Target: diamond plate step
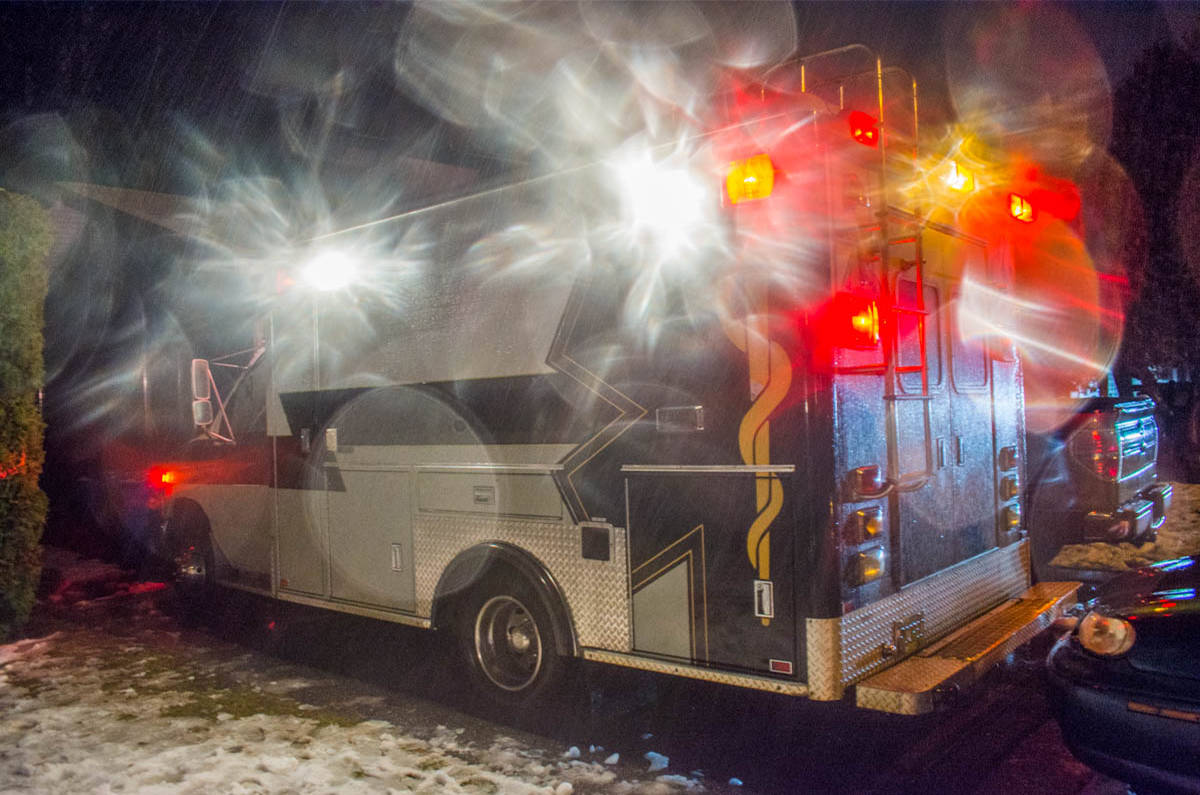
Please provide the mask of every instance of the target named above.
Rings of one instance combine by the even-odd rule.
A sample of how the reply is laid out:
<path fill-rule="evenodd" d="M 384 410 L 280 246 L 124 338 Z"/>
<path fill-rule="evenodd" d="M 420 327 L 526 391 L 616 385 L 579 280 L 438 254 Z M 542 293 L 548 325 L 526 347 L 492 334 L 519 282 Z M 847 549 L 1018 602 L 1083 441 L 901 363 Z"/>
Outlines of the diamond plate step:
<path fill-rule="evenodd" d="M 964 627 L 915 655 L 859 683 L 856 687 L 856 702 L 860 707 L 899 714 L 914 715 L 932 711 L 935 705 L 935 692 L 967 686 L 1010 653 L 1047 627 L 1075 601 L 1077 582 L 1038 583 L 1017 598 L 1000 605 Z"/>

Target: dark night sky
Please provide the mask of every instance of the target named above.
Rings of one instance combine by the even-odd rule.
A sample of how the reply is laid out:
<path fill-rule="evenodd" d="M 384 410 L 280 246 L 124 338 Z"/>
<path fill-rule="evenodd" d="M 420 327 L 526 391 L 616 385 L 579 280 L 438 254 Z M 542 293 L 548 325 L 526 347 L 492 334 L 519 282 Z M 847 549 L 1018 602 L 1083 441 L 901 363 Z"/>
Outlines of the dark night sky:
<path fill-rule="evenodd" d="M 0 6 L 0 30 L 5 31 L 0 49 L 0 113 L 6 121 L 37 112 L 70 112 L 97 106 L 117 112 L 130 135 L 174 112 L 218 139 L 246 134 L 256 94 L 273 93 L 275 103 L 287 104 L 287 86 L 319 81 L 347 60 L 366 72 L 386 73 L 393 45 L 407 10 L 403 5 L 369 3 L 132 3 L 14 4 Z M 941 104 L 945 69 L 943 52 L 956 46 L 948 19 L 985 13 L 992 5 L 897 2 L 799 3 L 795 6 L 801 51 L 814 52 L 859 41 L 878 51 L 886 61 L 913 71 L 928 103 Z M 1068 4 L 1065 8 L 1096 46 L 1114 85 L 1128 75 L 1134 62 L 1149 45 L 1170 35 L 1179 39 L 1200 20 L 1200 5 L 1188 3 L 1099 2 Z"/>
<path fill-rule="evenodd" d="M 224 177 L 266 174 L 287 177 L 320 162 L 332 172 L 352 175 L 340 188 L 371 172 L 378 186 L 404 184 L 380 165 L 386 154 L 457 163 L 479 171 L 502 167 L 506 152 L 475 150 L 469 137 L 437 119 L 397 92 L 392 57 L 409 8 L 393 3 L 0 3 L 0 186 L 37 193 L 36 185 L 56 181 L 81 181 L 200 196 Z M 878 52 L 885 62 L 909 69 L 922 87 L 922 106 L 936 122 L 954 118 L 946 66 L 972 44 L 962 32 L 974 21 L 1001 19 L 1006 10 L 1042 9 L 1046 6 L 981 3 L 848 2 L 794 4 L 800 51 L 810 54 L 859 41 Z M 1180 43 L 1200 18 L 1200 4 L 1130 2 L 1067 4 L 1056 8 L 1098 53 L 1104 68 L 1090 70 L 1114 89 L 1148 47 L 1169 37 Z M 58 359 L 68 362 L 77 340 L 89 337 L 81 318 L 91 313 L 107 322 L 99 295 L 119 296 L 125 274 L 141 267 L 143 282 L 160 269 L 161 245 L 153 238 L 141 249 L 128 248 L 116 233 L 90 241 L 98 254 L 63 277 L 82 303 L 58 307 L 58 321 L 75 323 L 57 336 L 67 349 Z M 304 136 L 316 128 L 330 81 L 342 69 L 357 81 L 336 110 L 340 151 L 312 159 Z M 1037 100 L 1044 77 L 1032 61 L 1021 88 Z M 1043 37 L 1043 57 L 1055 47 Z M 288 129 L 301 132 L 299 141 L 287 138 Z"/>

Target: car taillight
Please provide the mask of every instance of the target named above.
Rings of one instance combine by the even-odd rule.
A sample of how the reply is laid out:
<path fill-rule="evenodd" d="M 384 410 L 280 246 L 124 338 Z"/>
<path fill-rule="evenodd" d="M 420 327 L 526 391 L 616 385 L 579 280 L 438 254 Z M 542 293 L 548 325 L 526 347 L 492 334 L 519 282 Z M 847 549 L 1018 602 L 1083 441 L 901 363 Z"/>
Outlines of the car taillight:
<path fill-rule="evenodd" d="M 1114 427 L 1104 422 L 1099 417 L 1095 417 L 1076 433 L 1073 445 L 1073 452 L 1077 460 L 1098 477 L 1107 480 L 1115 480 L 1119 477 L 1121 455 L 1118 435 Z"/>

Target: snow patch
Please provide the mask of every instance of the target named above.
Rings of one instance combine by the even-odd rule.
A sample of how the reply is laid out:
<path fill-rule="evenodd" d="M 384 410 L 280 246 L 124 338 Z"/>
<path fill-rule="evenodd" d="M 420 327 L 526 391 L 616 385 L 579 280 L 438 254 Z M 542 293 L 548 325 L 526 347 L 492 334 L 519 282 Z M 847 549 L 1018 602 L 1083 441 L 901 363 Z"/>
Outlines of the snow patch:
<path fill-rule="evenodd" d="M 669 765 L 669 757 L 650 751 L 643 756 L 649 763 L 648 773 L 666 769 Z"/>
<path fill-rule="evenodd" d="M 578 748 L 566 759 L 547 760 L 542 752 L 501 736 L 485 749 L 463 743 L 464 729 L 441 726 L 425 741 L 386 721 L 334 722 L 319 708 L 306 710 L 285 696 L 264 696 L 263 712 L 247 715 L 211 706 L 225 706 L 226 690 L 207 692 L 206 675 L 191 674 L 186 653 L 176 658 L 138 646 L 107 645 L 99 632 L 83 638 L 74 632 L 0 646 L 0 749 L 0 790 L 64 793 L 122 792 L 220 792 L 371 793 L 387 791 L 443 792 L 518 795 L 572 795 L 576 792 L 655 792 L 664 782 L 619 783 L 614 772 L 597 762 L 581 761 Z M 298 680 L 279 680 L 261 685 L 241 684 L 243 692 L 284 691 L 311 683 Z M 275 702 L 289 706 L 290 714 L 266 714 Z M 134 678 L 140 684 L 136 691 L 125 686 Z"/>
<path fill-rule="evenodd" d="M 1200 484 L 1173 483 L 1174 496 L 1163 525 L 1158 529 L 1156 541 L 1141 544 L 1123 543 L 1116 544 L 1101 542 L 1065 545 L 1049 563 L 1055 567 L 1118 572 L 1140 567 L 1161 560 L 1187 555 L 1200 555 Z"/>

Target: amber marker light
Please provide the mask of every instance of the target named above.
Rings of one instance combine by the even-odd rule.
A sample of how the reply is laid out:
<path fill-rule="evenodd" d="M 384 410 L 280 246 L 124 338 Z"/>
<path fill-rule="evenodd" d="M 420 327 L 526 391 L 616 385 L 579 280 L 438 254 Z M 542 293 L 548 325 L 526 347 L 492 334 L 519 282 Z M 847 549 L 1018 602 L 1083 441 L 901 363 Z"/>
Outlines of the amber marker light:
<path fill-rule="evenodd" d="M 1024 223 L 1032 223 L 1035 218 L 1035 214 L 1033 206 L 1028 198 L 1015 193 L 1009 193 L 1009 210 L 1011 217 Z"/>
<path fill-rule="evenodd" d="M 775 172 L 774 166 L 768 155 L 761 153 L 745 159 L 731 162 L 726 179 L 726 188 L 731 204 L 735 204 L 767 198 L 773 192 Z"/>
<path fill-rule="evenodd" d="M 850 558 L 846 575 L 848 584 L 852 586 L 862 585 L 880 578 L 884 572 L 885 564 L 885 553 L 882 547 L 876 547 L 856 554 Z"/>
<path fill-rule="evenodd" d="M 974 190 L 975 186 L 975 179 L 972 172 L 961 167 L 957 162 L 952 160 L 949 164 L 949 170 L 945 180 L 948 187 L 955 191 L 963 193 L 968 193 Z"/>

